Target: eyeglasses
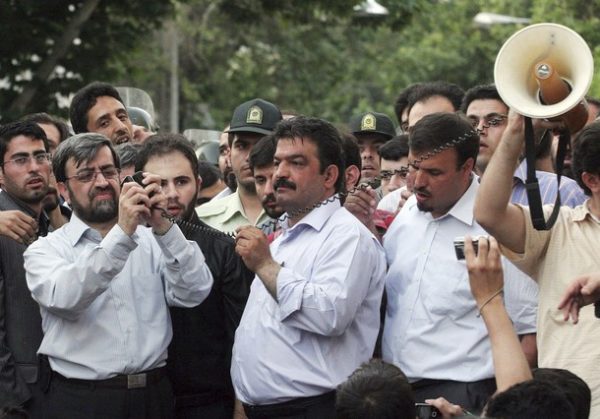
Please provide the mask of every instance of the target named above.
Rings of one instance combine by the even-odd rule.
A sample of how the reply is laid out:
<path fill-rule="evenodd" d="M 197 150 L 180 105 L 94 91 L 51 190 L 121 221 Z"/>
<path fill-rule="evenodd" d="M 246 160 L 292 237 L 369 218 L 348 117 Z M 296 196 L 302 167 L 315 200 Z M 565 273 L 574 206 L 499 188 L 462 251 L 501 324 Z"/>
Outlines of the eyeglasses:
<path fill-rule="evenodd" d="M 483 120 L 483 124 L 482 129 L 484 129 L 492 127 L 499 126 L 507 119 L 507 115 L 497 114 L 492 114 L 483 117 L 482 119 L 472 116 L 468 118 L 471 124 L 474 129 L 478 129 L 481 120 Z"/>
<path fill-rule="evenodd" d="M 66 180 L 77 179 L 79 182 L 86 183 L 90 182 L 96 179 L 100 173 L 106 179 L 117 179 L 121 171 L 115 167 L 109 167 L 99 170 L 101 171 L 87 170 L 83 170 L 79 172 L 74 176 L 66 177 Z"/>
<path fill-rule="evenodd" d="M 406 168 L 402 168 L 404 169 L 396 170 L 382 170 L 380 173 L 380 177 L 383 179 L 390 179 L 396 174 L 398 174 L 401 178 L 405 178 L 408 174 L 408 169 Z"/>
<path fill-rule="evenodd" d="M 51 159 L 51 153 L 40 153 L 33 155 L 29 154 L 25 156 L 20 156 L 3 162 L 2 165 L 9 163 L 13 163 L 16 167 L 24 167 L 28 166 L 31 162 L 33 157 L 38 165 L 48 164 Z"/>

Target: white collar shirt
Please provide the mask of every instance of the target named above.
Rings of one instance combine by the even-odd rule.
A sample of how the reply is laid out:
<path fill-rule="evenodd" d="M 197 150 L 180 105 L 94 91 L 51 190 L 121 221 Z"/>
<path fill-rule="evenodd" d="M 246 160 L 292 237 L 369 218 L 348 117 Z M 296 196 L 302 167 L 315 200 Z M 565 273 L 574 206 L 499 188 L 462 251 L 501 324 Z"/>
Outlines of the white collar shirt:
<path fill-rule="evenodd" d="M 414 195 L 409 199 L 384 236 L 384 246 L 389 268 L 386 277 L 387 307 L 382 348 L 384 360 L 398 365 L 412 382 L 421 379 L 435 379 L 471 382 L 494 377 L 490 343 L 483 320 L 477 316 L 478 312 L 475 301 L 471 294 L 465 260 L 457 260 L 453 243 L 456 237 L 468 235 L 474 236 L 488 234 L 475 221 L 473 213 L 474 202 L 479 183 L 475 176 L 467 190 L 447 214 L 434 219 L 430 213 L 419 211 Z M 513 294 L 521 295 L 525 277 L 511 264 L 503 260 L 505 272 L 505 299 L 513 301 Z"/>
<path fill-rule="evenodd" d="M 103 237 L 74 214 L 69 223 L 47 236 L 39 239 L 27 249 L 24 255 L 28 286 L 41 308 L 44 337 L 38 353 L 47 355 L 53 370 L 69 378 L 93 380 L 105 379 L 120 374 L 133 374 L 165 365 L 172 331 L 168 305 L 187 307 L 198 305 L 209 294 L 213 279 L 197 243 L 187 241 L 177 225 L 173 225 L 163 236 L 154 235 L 150 228 L 140 226 L 130 238 L 117 224 Z"/>
<path fill-rule="evenodd" d="M 342 382 L 362 363 L 371 358 L 380 325 L 380 308 L 385 270 L 385 259 L 382 247 L 371 233 L 352 215 L 336 201 L 314 209 L 290 229 L 284 221 L 281 234 L 270 246 L 272 257 L 283 266 L 277 277 L 277 301 L 272 297 L 257 276 L 253 282 L 249 299 L 240 324 L 236 332 L 231 372 L 236 395 L 242 402 L 254 405 L 279 403 L 296 398 L 319 395 L 335 389 Z"/>

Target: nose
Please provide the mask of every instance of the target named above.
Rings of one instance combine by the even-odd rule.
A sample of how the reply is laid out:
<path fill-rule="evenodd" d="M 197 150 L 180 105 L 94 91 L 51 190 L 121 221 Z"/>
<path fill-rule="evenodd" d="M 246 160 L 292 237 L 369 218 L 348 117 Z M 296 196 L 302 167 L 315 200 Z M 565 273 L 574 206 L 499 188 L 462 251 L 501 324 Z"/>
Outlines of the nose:
<path fill-rule="evenodd" d="M 103 175 L 104 174 L 100 171 L 96 173 L 94 180 L 94 185 L 97 187 L 101 187 L 105 185 L 108 185 L 108 179 Z"/>
<path fill-rule="evenodd" d="M 485 123 L 484 119 L 480 119 L 477 126 L 477 130 L 480 135 L 485 135 L 486 131 L 485 131 L 488 127 Z"/>
<path fill-rule="evenodd" d="M 167 183 L 162 185 L 162 190 L 167 199 L 176 199 L 178 196 L 176 189 L 172 183 L 173 182 L 169 182 Z"/>
<path fill-rule="evenodd" d="M 289 172 L 286 164 L 282 160 L 276 167 L 274 175 L 274 179 L 287 178 L 289 174 Z"/>

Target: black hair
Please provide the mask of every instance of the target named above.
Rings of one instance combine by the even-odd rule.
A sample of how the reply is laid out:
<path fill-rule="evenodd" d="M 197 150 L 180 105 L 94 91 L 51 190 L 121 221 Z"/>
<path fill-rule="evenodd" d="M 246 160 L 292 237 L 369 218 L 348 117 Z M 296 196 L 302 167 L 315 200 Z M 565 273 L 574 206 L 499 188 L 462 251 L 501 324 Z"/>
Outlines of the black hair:
<path fill-rule="evenodd" d="M 591 405 L 591 391 L 588 385 L 579 377 L 570 371 L 564 369 L 550 368 L 537 368 L 532 371 L 534 380 L 548 382 L 557 386 L 561 389 L 575 410 L 575 419 L 588 419 Z"/>
<path fill-rule="evenodd" d="M 362 419 L 367 418 L 390 419 L 414 419 L 416 415 L 415 398 L 411 386 L 403 372 L 398 367 L 378 359 L 372 359 L 359 367 L 348 379 L 338 387 L 336 397 L 336 418 L 341 419 Z"/>
<path fill-rule="evenodd" d="M 198 175 L 198 159 L 190 142 L 186 137 L 181 134 L 169 133 L 160 133 L 151 136 L 145 141 L 142 148 L 139 152 L 136 162 L 135 169 L 137 171 L 143 170 L 149 159 L 154 156 L 160 156 L 177 151 L 183 154 L 186 159 L 190 162 L 191 168 L 194 175 Z"/>
<path fill-rule="evenodd" d="M 69 111 L 71 124 L 75 133 L 87 132 L 88 118 L 87 113 L 96 103 L 98 97 L 107 96 L 112 97 L 120 102 L 125 106 L 123 101 L 116 88 L 107 83 L 99 82 L 92 82 L 78 91 L 73 98 L 71 102 Z"/>
<path fill-rule="evenodd" d="M 61 120 L 46 113 L 42 112 L 27 115 L 21 118 L 22 121 L 26 121 L 33 122 L 39 124 L 44 124 L 51 125 L 55 126 L 59 133 L 59 143 L 63 141 L 68 138 L 71 134 L 70 130 L 67 124 Z"/>
<path fill-rule="evenodd" d="M 275 137 L 271 134 L 260 139 L 252 148 L 249 154 L 248 158 L 250 169 L 266 167 L 273 165 L 273 160 L 276 148 Z"/>
<path fill-rule="evenodd" d="M 342 149 L 343 147 L 345 162 L 345 166 L 348 167 L 352 165 L 356 166 L 360 170 L 362 170 L 362 162 L 360 153 L 360 149 L 357 141 L 356 136 L 350 133 L 341 133 Z"/>
<path fill-rule="evenodd" d="M 128 142 L 115 146 L 115 150 L 119 157 L 121 166 L 123 168 L 130 166 L 134 166 L 136 162 L 138 156 L 143 146 L 142 144 L 135 144 Z"/>
<path fill-rule="evenodd" d="M 401 92 L 396 100 L 394 107 L 394 112 L 397 118 L 400 127 L 402 128 L 402 114 L 409 104 L 409 98 L 413 91 L 417 89 L 422 83 L 415 83 L 410 85 L 403 90 Z"/>
<path fill-rule="evenodd" d="M 585 98 L 588 103 L 588 104 L 592 104 L 596 106 L 599 110 L 600 113 L 600 99 L 599 99 L 592 97 L 586 96 L 586 98 Z M 594 119 L 600 116 L 598 113 L 594 115 Z"/>
<path fill-rule="evenodd" d="M 328 166 L 333 164 L 338 167 L 338 177 L 335 184 L 335 191 L 340 192 L 344 191 L 345 185 L 345 163 L 343 155 L 341 136 L 338 130 L 330 123 L 322 119 L 312 117 L 298 116 L 286 120 L 282 120 L 276 127 L 274 133 L 277 142 L 282 139 L 303 140 L 308 140 L 313 142 L 317 147 L 321 173 L 323 173 Z"/>
<path fill-rule="evenodd" d="M 548 382 L 535 380 L 529 380 L 524 382 L 516 384 L 505 391 L 496 395 L 488 402 L 486 410 L 486 417 L 508 419 L 575 419 L 574 409 L 562 389 L 555 385 Z"/>
<path fill-rule="evenodd" d="M 421 154 L 425 152 L 431 152 L 450 143 L 457 153 L 457 167 L 459 168 L 470 158 L 476 160 L 479 149 L 479 136 L 465 117 L 457 114 L 440 112 L 428 115 L 417 122 L 414 126 L 409 136 L 409 144 L 410 150 L 414 153 Z"/>
<path fill-rule="evenodd" d="M 600 121 L 596 121 L 588 125 L 580 131 L 576 141 L 572 159 L 572 168 L 575 179 L 580 186 L 589 197 L 591 195 L 591 191 L 585 184 L 582 179 L 583 172 L 588 172 L 592 174 L 600 175 Z"/>
<path fill-rule="evenodd" d="M 435 81 L 431 82 L 421 83 L 410 92 L 408 99 L 408 105 L 409 110 L 418 102 L 422 102 L 436 96 L 440 96 L 446 98 L 452 105 L 455 111 L 459 109 L 464 95 L 463 89 L 459 86 L 455 84 L 443 81 Z"/>
<path fill-rule="evenodd" d="M 409 152 L 408 140 L 409 136 L 407 134 L 403 134 L 398 136 L 394 137 L 379 148 L 379 154 L 382 159 L 393 161 L 397 161 L 404 157 L 407 157 Z"/>
<path fill-rule="evenodd" d="M 223 175 L 218 168 L 214 164 L 207 161 L 198 161 L 198 175 L 202 178 L 201 189 L 208 188 L 214 185 L 218 181 L 223 179 Z"/>
<path fill-rule="evenodd" d="M 73 158 L 77 166 L 83 163 L 94 159 L 100 149 L 105 146 L 110 149 L 114 162 L 116 168 L 120 169 L 120 161 L 118 156 L 115 151 L 111 142 L 106 136 L 98 133 L 83 133 L 72 136 L 59 144 L 53 157 L 52 164 L 53 172 L 57 182 L 66 182 L 66 165 L 69 159 Z"/>
<path fill-rule="evenodd" d="M 23 136 L 31 138 L 33 140 L 39 140 L 43 141 L 45 150 L 49 151 L 49 144 L 45 133 L 41 127 L 34 122 L 24 121 L 16 121 L 0 126 L 0 164 L 3 164 L 5 156 L 8 146 L 12 139 L 18 136 Z"/>
<path fill-rule="evenodd" d="M 495 84 L 487 84 L 485 85 L 478 85 L 468 89 L 464 95 L 460 108 L 461 111 L 466 114 L 468 108 L 471 103 L 476 100 L 496 100 L 504 104 L 505 104 L 498 92 Z"/>

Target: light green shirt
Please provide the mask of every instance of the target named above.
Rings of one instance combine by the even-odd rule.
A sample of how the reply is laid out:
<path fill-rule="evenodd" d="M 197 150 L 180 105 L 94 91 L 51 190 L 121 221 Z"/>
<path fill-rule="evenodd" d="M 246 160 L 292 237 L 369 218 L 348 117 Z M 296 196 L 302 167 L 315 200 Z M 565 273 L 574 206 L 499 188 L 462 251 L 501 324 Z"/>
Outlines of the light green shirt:
<path fill-rule="evenodd" d="M 234 232 L 237 227 L 244 225 L 253 225 L 258 226 L 272 220 L 267 215 L 264 210 L 262 210 L 255 224 L 249 221 L 246 215 L 240 199 L 239 194 L 236 192 L 220 199 L 210 201 L 196 208 L 197 214 L 201 220 L 215 229 L 226 232 Z"/>

